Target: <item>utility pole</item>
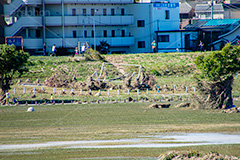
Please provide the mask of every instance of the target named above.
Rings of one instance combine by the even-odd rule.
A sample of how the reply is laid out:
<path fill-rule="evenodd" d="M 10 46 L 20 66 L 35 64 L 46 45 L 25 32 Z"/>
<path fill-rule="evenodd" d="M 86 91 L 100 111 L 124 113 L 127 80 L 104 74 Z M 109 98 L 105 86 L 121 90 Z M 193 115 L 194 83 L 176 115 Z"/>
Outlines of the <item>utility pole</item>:
<path fill-rule="evenodd" d="M 211 0 L 211 19 L 213 19 L 213 0 Z"/>
<path fill-rule="evenodd" d="M 95 16 L 98 10 L 97 8 L 94 12 L 94 23 L 93 21 L 94 27 L 94 50 L 96 50 L 96 21 Z"/>
<path fill-rule="evenodd" d="M 213 0 L 211 0 L 211 20 L 213 20 L 214 19 L 213 14 L 213 9 L 214 5 L 213 4 Z M 210 34 L 211 44 L 212 42 L 212 37 L 213 39 L 212 30 L 211 28 L 210 31 L 211 29 Z M 211 48 L 211 50 L 212 50 L 212 49 Z"/>

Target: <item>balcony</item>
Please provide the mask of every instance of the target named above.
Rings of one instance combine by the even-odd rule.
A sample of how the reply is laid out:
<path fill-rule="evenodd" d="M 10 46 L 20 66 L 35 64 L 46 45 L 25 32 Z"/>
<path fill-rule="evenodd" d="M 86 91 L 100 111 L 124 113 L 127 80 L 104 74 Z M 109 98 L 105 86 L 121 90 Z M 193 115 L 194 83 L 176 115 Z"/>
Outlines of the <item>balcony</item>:
<path fill-rule="evenodd" d="M 95 4 L 99 3 L 97 4 L 104 4 L 108 3 L 115 4 L 125 4 L 134 3 L 134 0 L 64 0 L 64 3 L 81 3 L 85 4 L 87 3 L 92 4 L 96 3 Z"/>
<path fill-rule="evenodd" d="M 23 39 L 24 48 L 27 49 L 38 49 L 42 48 L 43 44 L 43 40 L 41 39 Z"/>
<path fill-rule="evenodd" d="M 109 16 L 105 16 L 98 15 L 94 16 L 65 16 L 65 24 L 66 26 L 77 25 L 94 25 L 95 22 L 95 25 L 129 25 L 134 24 L 134 17 L 131 15 L 127 15 L 121 16 L 123 15 Z"/>
<path fill-rule="evenodd" d="M 5 36 L 13 36 L 24 27 L 42 27 L 42 17 L 21 17 L 18 21 L 14 23 L 10 26 L 5 27 Z"/>
<path fill-rule="evenodd" d="M 62 2 L 62 0 L 45 0 L 45 4 L 61 4 Z"/>
<path fill-rule="evenodd" d="M 11 15 L 16 11 L 23 5 L 38 5 L 42 4 L 41 1 L 42 0 L 14 0 L 12 3 L 4 5 L 4 15 L 9 15 L 9 16 Z"/>
<path fill-rule="evenodd" d="M 64 45 L 64 47 L 71 48 L 75 48 L 78 44 L 78 42 L 84 42 L 88 41 L 90 45 L 93 45 L 94 43 L 94 39 L 92 38 L 65 38 L 63 42 L 62 38 L 46 38 L 46 41 L 45 41 L 48 45 L 49 46 L 53 46 L 51 45 L 56 44 L 57 47 Z M 104 38 L 102 37 L 97 37 L 96 40 L 96 44 L 99 45 L 100 43 L 100 41 L 107 41 L 110 45 L 112 47 L 121 47 L 130 46 L 134 45 L 134 37 L 108 37 Z M 43 44 L 43 40 L 41 39 L 34 39 L 30 38 L 32 39 L 23 39 L 24 47 L 26 49 L 42 49 Z M 48 50 L 50 50 L 49 48 Z"/>
<path fill-rule="evenodd" d="M 96 45 L 99 45 L 100 43 L 100 41 L 107 41 L 110 45 L 112 47 L 117 47 L 130 46 L 134 45 L 134 37 L 96 37 Z M 93 45 L 94 43 L 94 38 L 65 38 L 65 47 L 70 48 L 75 48 L 77 46 L 78 42 L 87 42 L 85 41 L 89 42 L 90 45 Z"/>
<path fill-rule="evenodd" d="M 49 16 L 45 17 L 45 22 L 46 26 L 62 26 L 62 16 Z"/>

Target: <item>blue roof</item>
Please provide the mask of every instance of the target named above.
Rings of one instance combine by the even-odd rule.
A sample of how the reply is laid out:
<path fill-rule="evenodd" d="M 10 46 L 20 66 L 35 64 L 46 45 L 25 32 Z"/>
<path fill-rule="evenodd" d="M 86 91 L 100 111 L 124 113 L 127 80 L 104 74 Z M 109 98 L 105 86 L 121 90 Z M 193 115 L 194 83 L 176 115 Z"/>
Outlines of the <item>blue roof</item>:
<path fill-rule="evenodd" d="M 204 26 L 220 26 L 229 25 L 237 23 L 239 23 L 240 19 L 212 19 L 214 20 L 209 20 L 208 22 L 203 25 Z"/>

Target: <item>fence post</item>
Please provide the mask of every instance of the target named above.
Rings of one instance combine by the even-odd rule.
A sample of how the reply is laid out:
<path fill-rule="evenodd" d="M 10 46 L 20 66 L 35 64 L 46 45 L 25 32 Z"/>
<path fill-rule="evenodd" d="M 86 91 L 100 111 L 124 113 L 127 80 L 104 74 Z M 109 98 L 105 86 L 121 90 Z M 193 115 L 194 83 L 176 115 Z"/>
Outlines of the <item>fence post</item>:
<path fill-rule="evenodd" d="M 34 90 L 34 94 L 35 96 L 36 89 L 35 87 Z"/>
<path fill-rule="evenodd" d="M 83 90 L 81 88 L 80 92 L 81 96 L 83 94 Z"/>
<path fill-rule="evenodd" d="M 193 91 L 196 92 L 195 86 L 194 88 L 193 86 Z"/>
<path fill-rule="evenodd" d="M 130 95 L 130 90 L 128 88 L 128 95 Z"/>
<path fill-rule="evenodd" d="M 55 88 L 53 88 L 53 92 L 55 95 Z"/>
<path fill-rule="evenodd" d="M 16 88 L 14 88 L 14 94 L 16 94 Z"/>
<path fill-rule="evenodd" d="M 101 90 L 99 88 L 99 97 L 101 94 Z"/>
<path fill-rule="evenodd" d="M 137 89 L 137 95 L 139 95 L 139 89 Z"/>
<path fill-rule="evenodd" d="M 108 96 L 110 96 L 110 90 L 108 90 Z"/>
<path fill-rule="evenodd" d="M 147 94 L 149 94 L 149 89 L 147 87 Z"/>
<path fill-rule="evenodd" d="M 187 93 L 188 91 L 187 87 L 186 86 L 185 89 Z"/>
<path fill-rule="evenodd" d="M 120 90 L 118 90 L 118 95 L 120 95 Z"/>
<path fill-rule="evenodd" d="M 24 88 L 24 94 L 26 94 L 26 88 Z"/>

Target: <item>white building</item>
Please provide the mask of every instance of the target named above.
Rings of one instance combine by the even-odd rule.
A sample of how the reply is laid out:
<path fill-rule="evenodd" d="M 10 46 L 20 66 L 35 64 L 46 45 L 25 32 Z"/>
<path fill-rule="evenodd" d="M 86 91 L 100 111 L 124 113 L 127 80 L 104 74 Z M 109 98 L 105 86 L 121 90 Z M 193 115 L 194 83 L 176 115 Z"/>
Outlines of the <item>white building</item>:
<path fill-rule="evenodd" d="M 168 35 L 166 31 L 179 30 L 179 4 L 178 0 L 171 0 L 154 3 L 134 3 L 134 0 L 13 0 L 10 4 L 4 5 L 4 13 L 6 17 L 10 17 L 12 24 L 11 24 L 5 28 L 5 37 L 22 36 L 25 49 L 42 49 L 43 43 L 46 42 L 49 50 L 54 43 L 58 47 L 75 48 L 79 42 L 88 42 L 91 46 L 100 44 L 100 41 L 107 41 L 111 46 L 110 51 L 113 53 L 132 53 L 151 52 L 151 42 L 155 39 L 159 39 L 156 35 L 156 31 L 164 31 L 168 38 L 158 43 L 159 52 L 161 52 L 165 47 L 170 45 L 173 49 L 178 47 L 173 45 L 171 40 L 175 37 L 173 33 Z"/>

